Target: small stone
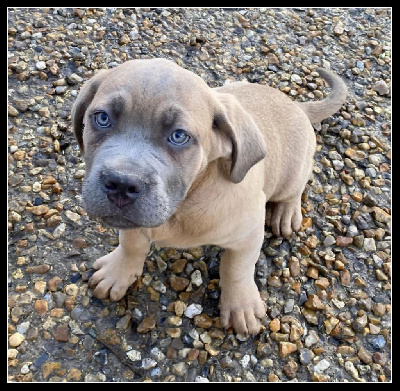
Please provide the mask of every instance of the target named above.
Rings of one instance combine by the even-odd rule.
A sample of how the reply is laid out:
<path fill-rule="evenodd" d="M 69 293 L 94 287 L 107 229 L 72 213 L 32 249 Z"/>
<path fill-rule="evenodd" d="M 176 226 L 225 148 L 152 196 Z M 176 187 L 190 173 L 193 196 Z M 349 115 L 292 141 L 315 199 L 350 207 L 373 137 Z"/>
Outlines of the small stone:
<path fill-rule="evenodd" d="M 126 353 L 126 354 L 131 361 L 136 361 L 141 360 L 141 352 L 137 350 L 131 350 Z"/>
<path fill-rule="evenodd" d="M 41 70 L 47 69 L 46 68 L 46 63 L 43 61 L 38 61 L 37 63 L 36 61 L 35 67 L 36 65 L 36 69 Z"/>
<path fill-rule="evenodd" d="M 312 381 L 315 382 L 328 382 L 330 378 L 329 377 L 329 376 L 322 374 L 318 374 L 320 373 L 313 372 L 312 377 Z"/>
<path fill-rule="evenodd" d="M 64 292 L 69 296 L 75 296 L 77 295 L 79 291 L 79 287 L 75 284 L 69 284 L 64 287 Z"/>
<path fill-rule="evenodd" d="M 268 378 L 268 382 L 279 382 L 281 381 L 277 375 L 273 373 L 269 373 Z"/>
<path fill-rule="evenodd" d="M 289 342 L 279 342 L 279 356 L 280 358 L 284 358 L 288 356 L 290 354 L 296 351 L 297 351 L 297 345 L 293 343 Z"/>
<path fill-rule="evenodd" d="M 272 332 L 278 332 L 280 329 L 280 320 L 277 318 L 273 319 L 269 324 L 269 327 Z"/>
<path fill-rule="evenodd" d="M 333 30 L 335 35 L 342 35 L 344 32 L 344 27 L 342 23 L 340 22 L 335 25 Z"/>
<path fill-rule="evenodd" d="M 361 316 L 356 318 L 352 324 L 352 328 L 355 329 L 353 330 L 359 333 L 363 333 L 367 324 L 368 320 L 367 315 L 365 315 L 365 314 Z"/>
<path fill-rule="evenodd" d="M 305 339 L 305 346 L 308 348 L 314 345 L 319 341 L 319 337 L 315 330 L 310 330 L 306 338 Z"/>
<path fill-rule="evenodd" d="M 65 210 L 65 215 L 66 215 L 68 219 L 74 222 L 78 222 L 80 219 L 80 215 L 76 213 L 69 210 L 67 210 L 66 212 Z"/>
<path fill-rule="evenodd" d="M 266 358 L 271 356 L 272 350 L 271 345 L 268 343 L 259 343 L 257 347 L 256 353 L 258 358 Z"/>
<path fill-rule="evenodd" d="M 294 360 L 290 360 L 284 365 L 283 370 L 283 371 L 286 375 L 288 377 L 291 379 L 295 378 L 298 369 L 298 365 Z"/>
<path fill-rule="evenodd" d="M 303 334 L 304 330 L 301 326 L 294 324 L 293 323 L 290 327 L 290 333 L 289 338 L 290 342 L 294 342 L 299 340 Z"/>
<path fill-rule="evenodd" d="M 312 249 L 316 248 L 317 247 L 318 239 L 315 235 L 311 235 L 311 236 L 307 238 L 305 242 L 306 246 Z"/>
<path fill-rule="evenodd" d="M 312 266 L 309 266 L 306 273 L 307 276 L 314 279 L 317 279 L 319 275 L 318 269 Z"/>
<path fill-rule="evenodd" d="M 366 251 L 370 251 L 374 252 L 376 251 L 376 247 L 374 238 L 365 238 L 363 244 L 363 249 Z"/>
<path fill-rule="evenodd" d="M 295 277 L 300 275 L 300 264 L 299 259 L 295 258 L 297 257 L 291 256 L 293 257 L 290 257 L 288 264 L 291 276 L 294 277 Z"/>
<path fill-rule="evenodd" d="M 188 317 L 189 318 L 193 318 L 197 315 L 201 314 L 203 310 L 203 307 L 199 304 L 190 304 L 184 311 L 184 315 Z"/>
<path fill-rule="evenodd" d="M 382 303 L 375 303 L 372 308 L 373 313 L 377 316 L 383 316 L 386 312 L 386 305 Z"/>
<path fill-rule="evenodd" d="M 212 325 L 212 319 L 206 314 L 199 314 L 201 315 L 196 315 L 194 318 L 194 323 L 196 326 L 197 327 L 206 328 L 210 328 Z"/>
<path fill-rule="evenodd" d="M 302 220 L 301 226 L 300 230 L 303 231 L 304 231 L 308 228 L 311 227 L 312 223 L 312 218 L 308 217 L 304 217 Z"/>
<path fill-rule="evenodd" d="M 180 301 L 176 301 L 175 303 L 174 301 L 174 310 L 176 315 L 178 316 L 182 316 L 187 308 L 187 306 L 184 302 Z M 196 314 L 195 313 L 192 317 L 195 315 L 198 315 Z M 200 310 L 200 312 L 198 314 L 202 312 Z M 186 313 L 185 315 L 187 316 Z M 189 315 L 188 317 L 190 317 Z"/>
<path fill-rule="evenodd" d="M 177 260 L 170 266 L 170 267 L 173 272 L 176 273 L 181 273 L 184 269 L 187 263 L 187 259 L 182 258 Z"/>
<path fill-rule="evenodd" d="M 330 362 L 327 360 L 325 359 L 323 359 L 317 363 L 314 367 L 314 371 L 317 373 L 321 373 L 330 367 Z"/>
<path fill-rule="evenodd" d="M 187 370 L 186 364 L 185 362 L 181 362 L 172 365 L 172 373 L 178 376 L 183 376 L 186 374 Z"/>
<path fill-rule="evenodd" d="M 325 239 L 324 240 L 323 245 L 327 247 L 330 246 L 331 246 L 336 243 L 336 239 L 331 235 L 327 235 Z"/>
<path fill-rule="evenodd" d="M 30 210 L 31 212 L 32 213 L 36 215 L 42 215 L 46 214 L 49 210 L 49 209 L 50 208 L 45 205 L 38 205 L 40 206 L 35 206 Z"/>
<path fill-rule="evenodd" d="M 304 305 L 308 308 L 314 310 L 323 310 L 325 307 L 318 296 L 314 294 L 310 295 L 309 295 L 307 300 Z"/>
<path fill-rule="evenodd" d="M 73 74 L 67 75 L 67 81 L 71 84 L 78 84 L 83 82 L 83 78 L 75 73 L 71 73 Z"/>
<path fill-rule="evenodd" d="M 156 324 L 155 318 L 154 315 L 149 315 L 151 316 L 147 317 L 138 325 L 137 330 L 140 333 L 146 333 L 155 328 Z"/>
<path fill-rule="evenodd" d="M 69 337 L 69 329 L 67 324 L 61 324 L 55 329 L 53 333 L 54 337 L 57 341 L 63 342 L 67 342 Z"/>
<path fill-rule="evenodd" d="M 74 174 L 74 178 L 76 179 L 80 179 L 84 178 L 85 174 L 85 170 L 84 170 L 80 169 L 82 170 L 77 170 Z"/>
<path fill-rule="evenodd" d="M 346 269 L 344 269 L 340 274 L 340 279 L 343 286 L 348 286 L 349 288 L 351 281 L 351 276 L 350 272 Z"/>
<path fill-rule="evenodd" d="M 8 115 L 12 116 L 13 117 L 17 117 L 19 113 L 17 109 L 10 105 L 8 105 Z"/>
<path fill-rule="evenodd" d="M 76 237 L 78 238 L 73 239 L 72 244 L 74 248 L 79 249 L 87 248 L 88 247 L 88 243 L 87 242 L 84 238 L 80 237 Z"/>
<path fill-rule="evenodd" d="M 66 377 L 67 381 L 68 380 L 80 381 L 82 377 L 82 373 L 79 369 L 75 368 L 71 368 L 68 373 Z"/>
<path fill-rule="evenodd" d="M 382 270 L 378 269 L 376 269 L 375 272 L 376 278 L 380 281 L 387 281 L 388 279 L 388 278 Z"/>
<path fill-rule="evenodd" d="M 345 365 L 345 369 L 354 379 L 358 380 L 359 378 L 359 374 L 352 361 L 346 361 L 344 367 Z"/>
<path fill-rule="evenodd" d="M 355 353 L 355 349 L 351 346 L 345 345 L 340 345 L 339 347 L 338 345 L 336 352 L 341 354 L 342 355 L 347 355 L 345 356 L 353 355 Z"/>
<path fill-rule="evenodd" d="M 339 319 L 332 317 L 324 321 L 325 329 L 326 333 L 329 334 L 331 333 L 335 326 L 339 323 Z"/>
<path fill-rule="evenodd" d="M 302 313 L 306 320 L 310 323 L 316 325 L 318 324 L 318 317 L 315 311 L 311 309 L 306 308 L 302 308 Z"/>
<path fill-rule="evenodd" d="M 188 362 L 189 361 L 193 361 L 197 359 L 199 355 L 200 351 L 198 349 L 194 348 L 192 349 L 190 349 L 187 355 Z M 223 368 L 222 362 L 221 365 Z"/>
<path fill-rule="evenodd" d="M 371 353 L 367 351 L 364 347 L 360 347 L 359 351 L 358 351 L 357 355 L 365 364 L 369 364 L 372 363 L 372 357 Z"/>
<path fill-rule="evenodd" d="M 195 270 L 191 275 L 191 281 L 194 286 L 199 287 L 203 282 L 200 270 Z"/>
<path fill-rule="evenodd" d="M 382 366 L 382 367 L 386 365 L 387 361 L 387 356 L 385 353 L 381 352 L 376 352 L 372 354 L 372 356 L 373 362 L 378 364 Z"/>
<path fill-rule="evenodd" d="M 21 334 L 17 332 L 13 334 L 9 337 L 9 346 L 12 348 L 18 347 L 25 339 L 25 337 Z"/>
<path fill-rule="evenodd" d="M 336 245 L 343 247 L 347 246 L 353 242 L 353 238 L 352 237 L 342 236 L 337 236 L 336 239 Z"/>
<path fill-rule="evenodd" d="M 119 44 L 122 45 L 124 45 L 132 41 L 130 39 L 129 36 L 130 35 L 125 34 L 123 34 L 119 40 Z"/>
<path fill-rule="evenodd" d="M 302 84 L 302 80 L 300 76 L 296 74 L 292 74 L 290 79 L 292 83 L 293 82 L 296 83 L 300 85 Z"/>
<path fill-rule="evenodd" d="M 61 368 L 61 363 L 59 362 L 46 362 L 42 364 L 42 375 L 45 380 L 51 373 L 52 373 L 56 370 Z"/>
<path fill-rule="evenodd" d="M 372 87 L 373 90 L 377 92 L 378 92 L 379 95 L 385 95 L 389 93 L 390 91 L 389 87 L 388 86 L 385 81 L 381 80 L 377 81 Z"/>
<path fill-rule="evenodd" d="M 300 352 L 299 356 L 300 362 L 304 365 L 306 365 L 310 363 L 312 359 L 315 355 L 314 354 L 311 350 L 305 348 L 301 348 L 299 354 Z"/>
<path fill-rule="evenodd" d="M 44 315 L 48 310 L 48 304 L 46 300 L 45 300 L 37 299 L 34 304 L 34 308 L 37 313 L 41 315 Z"/>
<path fill-rule="evenodd" d="M 381 335 L 379 335 L 370 340 L 370 343 L 374 349 L 378 350 L 383 348 L 386 344 L 385 338 Z"/>
<path fill-rule="evenodd" d="M 38 112 L 41 117 L 48 118 L 50 117 L 50 112 L 49 108 L 45 107 L 41 107 L 43 108 L 39 108 Z"/>
<path fill-rule="evenodd" d="M 326 289 L 329 285 L 330 284 L 328 279 L 324 277 L 320 277 L 314 281 L 314 285 L 319 288 L 323 290 L 327 290 Z"/>
<path fill-rule="evenodd" d="M 362 193 L 356 192 L 355 191 L 352 195 L 352 197 L 356 202 L 360 202 L 363 200 L 363 196 Z"/>
<path fill-rule="evenodd" d="M 373 214 L 374 219 L 380 222 L 385 223 L 390 223 L 391 219 L 391 215 L 385 212 L 385 211 L 378 207 L 374 207 Z"/>
<path fill-rule="evenodd" d="M 171 288 L 175 291 L 177 292 L 182 291 L 189 285 L 189 281 L 187 278 L 179 277 L 175 275 L 172 275 L 170 279 Z"/>
<path fill-rule="evenodd" d="M 55 276 L 47 282 L 47 286 L 48 290 L 52 291 L 53 292 L 57 291 L 58 286 L 62 283 L 62 279 L 60 277 L 56 276 Z"/>

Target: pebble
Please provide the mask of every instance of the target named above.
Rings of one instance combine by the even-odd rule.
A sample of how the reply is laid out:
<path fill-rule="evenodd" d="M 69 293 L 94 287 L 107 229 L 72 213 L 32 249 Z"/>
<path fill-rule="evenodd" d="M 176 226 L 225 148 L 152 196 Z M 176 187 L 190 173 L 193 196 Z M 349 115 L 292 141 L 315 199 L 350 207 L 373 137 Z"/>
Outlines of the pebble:
<path fill-rule="evenodd" d="M 203 310 L 203 307 L 199 304 L 190 304 L 184 311 L 184 315 L 187 317 L 192 319 L 193 318 L 197 315 L 201 314 Z"/>
<path fill-rule="evenodd" d="M 10 347 L 13 348 L 18 347 L 25 339 L 25 337 L 21 334 L 17 332 L 10 336 L 8 342 Z"/>
<path fill-rule="evenodd" d="M 149 317 L 144 318 L 142 322 L 138 325 L 137 330 L 140 333 L 146 333 L 153 329 L 155 329 L 154 328 L 156 324 L 154 315 L 150 315 Z"/>
<path fill-rule="evenodd" d="M 289 342 L 279 342 L 279 355 L 281 358 L 285 358 L 286 357 L 297 350 L 298 349 L 296 344 Z"/>
<path fill-rule="evenodd" d="M 327 360 L 325 359 L 323 359 L 317 363 L 313 368 L 314 372 L 319 373 L 319 374 L 323 372 L 330 367 L 331 363 Z"/>

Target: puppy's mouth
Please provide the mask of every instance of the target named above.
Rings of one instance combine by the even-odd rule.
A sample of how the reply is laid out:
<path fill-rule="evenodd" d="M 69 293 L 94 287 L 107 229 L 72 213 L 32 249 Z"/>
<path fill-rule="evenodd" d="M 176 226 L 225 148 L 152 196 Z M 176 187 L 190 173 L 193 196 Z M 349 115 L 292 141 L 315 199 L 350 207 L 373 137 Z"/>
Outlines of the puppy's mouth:
<path fill-rule="evenodd" d="M 111 216 L 104 216 L 100 217 L 100 221 L 110 228 L 121 229 L 147 228 L 155 228 L 163 224 L 165 220 L 158 219 L 157 221 L 141 219 L 139 220 L 132 220 L 128 218 L 120 216 L 113 215 Z"/>
<path fill-rule="evenodd" d="M 100 221 L 106 226 L 117 229 L 130 229 L 137 228 L 140 226 L 135 222 L 130 220 L 122 217 L 112 216 L 105 216 L 100 218 Z"/>

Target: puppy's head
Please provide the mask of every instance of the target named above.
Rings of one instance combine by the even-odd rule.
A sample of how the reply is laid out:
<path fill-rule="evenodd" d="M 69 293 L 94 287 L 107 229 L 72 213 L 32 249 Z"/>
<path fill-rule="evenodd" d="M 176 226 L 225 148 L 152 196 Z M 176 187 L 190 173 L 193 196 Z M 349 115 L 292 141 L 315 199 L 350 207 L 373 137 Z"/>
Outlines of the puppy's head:
<path fill-rule="evenodd" d="M 249 169 L 264 157 L 266 148 L 262 137 L 254 121 L 233 96 L 211 90 L 201 78 L 169 61 L 161 59 L 129 61 L 113 69 L 100 71 L 84 85 L 72 109 L 72 123 L 81 150 L 84 154 L 86 166 L 86 175 L 83 188 L 83 198 L 88 215 L 102 219 L 105 224 L 117 228 L 154 227 L 161 225 L 174 214 L 198 176 L 211 161 L 220 158 L 231 161 L 230 180 L 237 184 L 243 179 Z"/>

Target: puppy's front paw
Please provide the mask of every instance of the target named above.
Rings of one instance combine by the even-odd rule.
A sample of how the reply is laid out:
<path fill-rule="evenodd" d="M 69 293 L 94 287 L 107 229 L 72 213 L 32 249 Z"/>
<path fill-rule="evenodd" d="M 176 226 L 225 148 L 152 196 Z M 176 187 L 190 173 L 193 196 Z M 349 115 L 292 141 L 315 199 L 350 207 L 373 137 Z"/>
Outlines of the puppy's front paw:
<path fill-rule="evenodd" d="M 255 284 L 250 287 L 246 286 L 236 286 L 222 289 L 220 307 L 221 323 L 224 328 L 233 327 L 237 333 L 244 335 L 255 335 L 259 333 L 261 328 L 260 320 L 264 318 L 266 314 L 266 307 L 260 296 L 257 286 Z"/>
<path fill-rule="evenodd" d="M 298 231 L 300 228 L 302 217 L 300 203 L 297 199 L 291 202 L 268 202 L 266 210 L 266 224 L 271 227 L 273 234 L 277 236 L 288 237 L 294 232 L 292 231 Z"/>
<path fill-rule="evenodd" d="M 96 260 L 93 266 L 97 271 L 95 272 L 89 281 L 89 287 L 95 287 L 93 292 L 94 296 L 100 299 L 104 299 L 109 296 L 112 301 L 118 301 L 125 295 L 127 290 L 136 280 L 142 273 L 143 262 L 135 262 L 135 260 L 127 256 L 119 246 L 114 251 Z"/>

